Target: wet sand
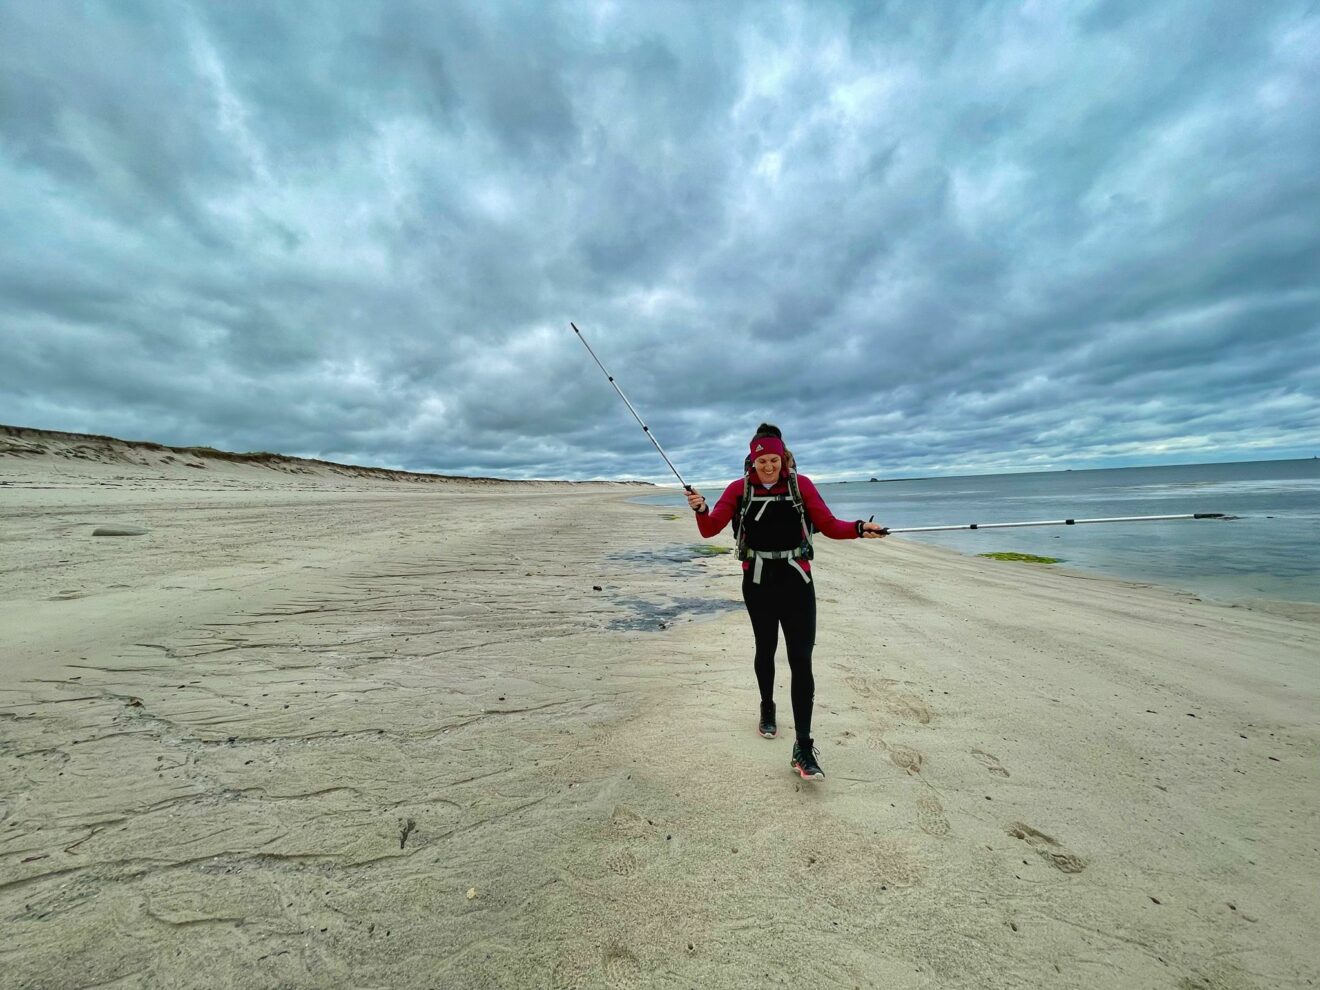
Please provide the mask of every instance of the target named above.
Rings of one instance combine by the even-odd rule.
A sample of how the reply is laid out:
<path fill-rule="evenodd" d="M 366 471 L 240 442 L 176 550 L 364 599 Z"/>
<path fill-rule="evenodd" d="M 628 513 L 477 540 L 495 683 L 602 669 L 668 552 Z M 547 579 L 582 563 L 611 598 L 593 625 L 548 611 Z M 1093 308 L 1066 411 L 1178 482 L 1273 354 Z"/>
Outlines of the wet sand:
<path fill-rule="evenodd" d="M 730 557 L 684 559 L 698 538 L 690 518 L 630 502 L 631 487 L 392 481 L 213 464 L 204 469 L 57 456 L 50 450 L 0 456 L 0 688 L 0 986 L 595 987 L 766 986 L 1299 988 L 1320 982 L 1317 822 L 1320 818 L 1320 609 L 1297 606 L 1222 607 L 1171 591 L 974 558 L 891 539 L 820 546 L 816 732 L 827 781 L 808 785 L 791 775 L 787 664 L 779 660 L 780 739 L 758 738 L 749 631 Z M 144 536 L 91 536 L 102 525 L 143 527 Z"/>

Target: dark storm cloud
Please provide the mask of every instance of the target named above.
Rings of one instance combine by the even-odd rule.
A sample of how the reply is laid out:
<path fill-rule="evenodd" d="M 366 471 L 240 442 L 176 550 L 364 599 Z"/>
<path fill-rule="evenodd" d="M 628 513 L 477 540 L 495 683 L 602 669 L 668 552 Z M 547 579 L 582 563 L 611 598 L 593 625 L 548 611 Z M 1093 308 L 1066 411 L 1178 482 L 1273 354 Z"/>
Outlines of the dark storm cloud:
<path fill-rule="evenodd" d="M 0 268 L 0 421 L 424 469 L 517 475 L 664 477 L 662 463 L 566 325 L 575 319 L 688 476 L 722 478 L 736 470 L 749 429 L 764 417 L 781 422 L 810 473 L 840 477 L 1312 454 L 1320 439 L 1320 14 L 1307 2 L 830 4 L 55 4 L 21 0 L 0 6 Z"/>

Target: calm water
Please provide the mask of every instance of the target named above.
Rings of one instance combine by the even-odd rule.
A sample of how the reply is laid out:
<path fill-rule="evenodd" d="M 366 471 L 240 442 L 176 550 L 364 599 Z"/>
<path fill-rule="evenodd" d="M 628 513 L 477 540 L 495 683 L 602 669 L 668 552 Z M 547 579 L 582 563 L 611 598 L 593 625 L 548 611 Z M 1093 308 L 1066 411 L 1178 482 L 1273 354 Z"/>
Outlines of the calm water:
<path fill-rule="evenodd" d="M 960 477 L 871 483 L 821 484 L 819 489 L 835 515 L 843 518 L 874 517 L 892 527 L 1205 512 L 1221 512 L 1241 517 L 1235 520 L 1152 522 L 906 535 L 902 538 L 934 543 L 969 554 L 1014 551 L 1060 558 L 1064 567 L 1180 587 L 1214 599 L 1267 598 L 1320 603 L 1320 459 Z M 676 496 L 654 496 L 646 501 L 684 505 Z M 719 492 L 711 485 L 708 498 Z"/>

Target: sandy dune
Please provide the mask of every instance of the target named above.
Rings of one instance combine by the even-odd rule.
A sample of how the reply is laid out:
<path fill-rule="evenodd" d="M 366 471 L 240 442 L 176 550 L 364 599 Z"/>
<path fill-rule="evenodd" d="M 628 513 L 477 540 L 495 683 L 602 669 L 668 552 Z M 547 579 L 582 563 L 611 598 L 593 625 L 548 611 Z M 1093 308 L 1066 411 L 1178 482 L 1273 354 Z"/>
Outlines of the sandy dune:
<path fill-rule="evenodd" d="M 697 537 L 690 519 L 628 502 L 629 486 L 501 483 L 353 475 L 299 461 L 295 472 L 217 458 L 200 468 L 130 446 L 83 459 L 65 455 L 80 441 L 0 435 L 0 919 L 0 987 L 621 987 L 674 986 L 1262 988 L 1314 986 L 1320 979 L 1318 688 L 1320 608 L 1214 605 L 1174 592 L 961 556 L 896 540 L 820 548 L 817 730 L 827 782 L 803 785 L 788 772 L 790 725 L 775 742 L 757 738 L 749 634 L 731 558 L 686 559 Z M 139 526 L 144 535 L 92 537 L 96 526 Z M 787 666 L 780 660 L 780 717 L 788 723 Z"/>

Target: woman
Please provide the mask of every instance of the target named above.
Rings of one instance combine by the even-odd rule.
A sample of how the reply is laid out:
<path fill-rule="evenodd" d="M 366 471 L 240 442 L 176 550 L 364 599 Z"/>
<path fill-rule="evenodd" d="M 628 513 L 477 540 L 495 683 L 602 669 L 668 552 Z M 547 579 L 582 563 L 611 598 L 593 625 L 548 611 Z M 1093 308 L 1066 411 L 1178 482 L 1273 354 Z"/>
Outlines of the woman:
<path fill-rule="evenodd" d="M 811 665 L 816 623 L 816 604 L 811 563 L 811 527 L 833 539 L 882 538 L 889 532 L 877 522 L 845 522 L 834 517 L 808 477 L 794 473 L 790 453 L 785 449 L 779 429 L 763 423 L 750 443 L 747 475 L 728 486 L 712 509 L 694 488 L 687 495 L 702 537 L 713 537 L 733 520 L 738 537 L 738 553 L 743 565 L 743 595 L 755 635 L 755 671 L 761 695 L 760 735 L 771 739 L 777 734 L 774 699 L 774 659 L 781 625 L 784 631 L 791 674 L 791 694 L 796 736 L 790 765 L 804 780 L 824 779 L 810 731 L 815 684 Z"/>

